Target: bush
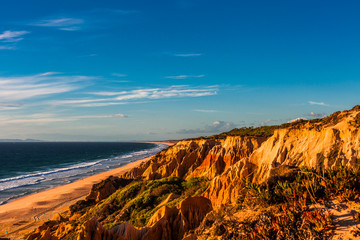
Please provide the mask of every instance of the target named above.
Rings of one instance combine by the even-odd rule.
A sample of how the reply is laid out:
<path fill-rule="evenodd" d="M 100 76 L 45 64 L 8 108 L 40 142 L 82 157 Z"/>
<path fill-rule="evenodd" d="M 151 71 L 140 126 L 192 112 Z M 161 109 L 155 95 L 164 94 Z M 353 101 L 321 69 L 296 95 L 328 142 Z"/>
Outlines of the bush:
<path fill-rule="evenodd" d="M 360 188 L 360 173 L 359 168 L 351 168 L 342 166 L 332 169 L 327 169 L 320 172 L 314 170 L 303 168 L 298 171 L 291 179 L 279 179 L 273 182 L 261 185 L 255 184 L 245 180 L 244 185 L 247 190 L 239 198 L 239 205 L 241 209 L 249 203 L 262 206 L 277 206 L 282 210 L 275 215 L 271 213 L 267 215 L 268 221 L 259 220 L 251 225 L 250 229 L 247 234 L 247 239 L 328 239 L 331 234 L 331 230 L 335 227 L 333 223 L 333 216 L 323 208 L 318 208 L 312 207 L 312 203 L 318 203 L 335 198 L 341 201 L 359 200 Z M 360 214 L 354 213 L 354 221 L 359 221 Z"/>

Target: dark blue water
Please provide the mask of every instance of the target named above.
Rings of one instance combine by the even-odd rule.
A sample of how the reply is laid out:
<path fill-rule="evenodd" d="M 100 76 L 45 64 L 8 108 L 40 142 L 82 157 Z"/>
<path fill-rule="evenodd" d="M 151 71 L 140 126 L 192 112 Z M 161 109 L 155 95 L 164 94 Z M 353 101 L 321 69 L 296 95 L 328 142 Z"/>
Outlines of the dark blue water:
<path fill-rule="evenodd" d="M 79 179 L 88 176 L 127 164 L 127 163 L 150 156 L 166 147 L 167 146 L 161 144 L 147 143 L 114 142 L 26 142 L 4 143 L 0 142 L 0 204 L 21 196 L 68 183 Z"/>

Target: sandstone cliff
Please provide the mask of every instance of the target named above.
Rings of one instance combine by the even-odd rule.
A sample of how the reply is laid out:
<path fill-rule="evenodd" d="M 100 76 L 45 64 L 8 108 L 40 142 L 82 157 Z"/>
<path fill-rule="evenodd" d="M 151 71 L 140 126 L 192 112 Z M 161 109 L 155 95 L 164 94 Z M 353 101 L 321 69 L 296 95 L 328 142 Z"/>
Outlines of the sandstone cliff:
<path fill-rule="evenodd" d="M 249 158 L 249 162 L 257 166 L 254 176 L 254 181 L 259 182 L 266 181 L 274 171 L 281 166 L 297 166 L 295 167 L 305 166 L 311 168 L 319 169 L 329 168 L 341 164 L 355 166 L 360 156 L 360 134 L 359 130 L 360 124 L 360 112 L 358 106 L 349 111 L 337 112 L 328 117 L 313 123 L 309 121 L 292 127 L 276 130 L 273 136 L 269 139 Z"/>
<path fill-rule="evenodd" d="M 241 159 L 249 156 L 268 138 L 262 137 L 230 137 L 230 136 L 225 139 L 214 139 L 184 140 L 169 148 L 164 150 L 158 154 L 149 161 L 144 163 L 125 174 L 124 177 L 131 178 L 154 179 L 165 177 L 174 176 L 185 179 L 194 176 L 202 176 L 211 179 L 221 174 Z"/>
<path fill-rule="evenodd" d="M 338 165 L 356 166 L 360 157 L 360 110 L 358 105 L 351 110 L 335 113 L 330 116 L 320 120 L 298 122 L 286 128 L 275 130 L 273 136 L 268 139 L 249 156 L 239 160 L 219 176 L 213 178 L 209 187 L 204 195 L 212 200 L 214 205 L 229 203 L 236 203 L 239 192 L 243 187 L 243 179 L 249 179 L 256 183 L 264 183 L 272 177 L 286 174 L 293 167 L 300 167 L 302 166 L 319 170 L 332 167 Z"/>
<path fill-rule="evenodd" d="M 257 184 L 267 183 L 277 177 L 287 176 L 300 167 L 305 167 L 315 169 L 320 172 L 325 169 L 337 166 L 358 166 L 360 143 L 360 107 L 356 106 L 352 110 L 335 113 L 321 120 L 302 121 L 287 125 L 280 126 L 271 137 L 235 136 L 228 136 L 223 139 L 212 138 L 180 141 L 175 145 L 164 150 L 151 159 L 123 175 L 121 179 L 113 178 L 95 186 L 85 201 L 73 206 L 69 218 L 74 220 L 75 216 L 80 220 L 73 226 L 72 233 L 80 239 L 96 240 L 101 239 L 117 239 L 122 240 L 139 239 L 181 239 L 198 226 L 212 208 L 220 209 L 225 205 L 235 205 L 245 189 L 244 182 L 248 181 Z M 69 229 L 67 219 L 60 218 L 57 223 L 40 231 L 35 232 L 32 239 L 66 239 L 59 229 Z M 185 239 L 197 239 L 192 235 L 188 235 Z M 123 222 L 131 220 L 133 224 Z"/>

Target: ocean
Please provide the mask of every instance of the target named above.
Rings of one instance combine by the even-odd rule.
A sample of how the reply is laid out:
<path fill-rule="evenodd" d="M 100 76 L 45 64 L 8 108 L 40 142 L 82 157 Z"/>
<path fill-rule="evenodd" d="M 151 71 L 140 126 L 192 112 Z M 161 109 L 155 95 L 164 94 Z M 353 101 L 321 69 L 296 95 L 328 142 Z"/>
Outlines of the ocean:
<path fill-rule="evenodd" d="M 149 143 L 119 142 L 12 142 L 0 142 L 0 205 L 12 200 L 26 195 L 69 183 L 85 177 L 116 168 L 137 160 L 151 156 L 167 147 L 165 144 Z"/>

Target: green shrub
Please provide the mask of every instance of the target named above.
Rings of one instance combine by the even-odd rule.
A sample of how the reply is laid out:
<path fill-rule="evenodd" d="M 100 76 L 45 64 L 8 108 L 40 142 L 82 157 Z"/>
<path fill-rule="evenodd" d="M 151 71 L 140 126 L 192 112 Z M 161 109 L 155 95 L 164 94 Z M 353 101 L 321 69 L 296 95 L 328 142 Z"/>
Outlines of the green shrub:
<path fill-rule="evenodd" d="M 247 239 L 294 239 L 308 239 L 312 238 L 317 239 L 328 239 L 331 234 L 331 230 L 335 228 L 333 221 L 333 216 L 323 208 L 315 208 L 310 204 L 317 203 L 336 198 L 341 201 L 348 201 L 359 200 L 360 188 L 360 173 L 359 168 L 353 168 L 341 166 L 331 169 L 327 169 L 320 172 L 310 169 L 302 168 L 290 179 L 280 179 L 271 183 L 258 185 L 245 180 L 244 185 L 247 190 L 240 195 L 238 203 L 240 208 L 246 207 L 246 199 L 253 204 L 268 206 L 278 206 L 283 210 L 276 215 L 272 214 L 268 215 L 269 220 L 264 223 L 259 220 L 251 225 Z M 358 221 L 360 214 L 354 213 L 354 221 Z"/>

